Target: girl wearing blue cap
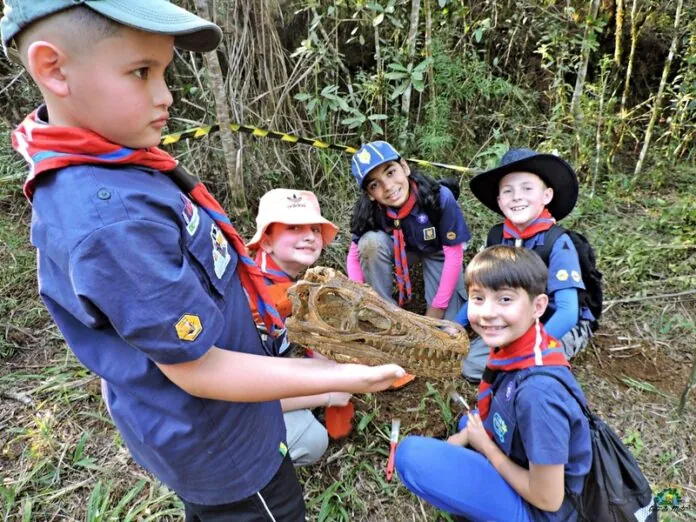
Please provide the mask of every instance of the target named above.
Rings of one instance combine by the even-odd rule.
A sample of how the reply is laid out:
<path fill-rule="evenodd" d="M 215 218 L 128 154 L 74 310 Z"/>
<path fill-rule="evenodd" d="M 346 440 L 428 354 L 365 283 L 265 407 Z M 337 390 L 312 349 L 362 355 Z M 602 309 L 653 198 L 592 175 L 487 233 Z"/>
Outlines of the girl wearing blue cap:
<path fill-rule="evenodd" d="M 350 279 L 369 284 L 385 299 L 392 300 L 392 279 L 395 272 L 398 289 L 398 303 L 400 307 L 411 299 L 411 284 L 409 276 L 409 264 L 418 261 L 423 263 L 427 316 L 452 320 L 465 300 L 462 265 L 463 253 L 471 234 L 457 201 L 458 187 L 457 183 L 438 182 L 411 169 L 398 152 L 387 142 L 376 141 L 364 144 L 352 158 L 352 173 L 363 191 L 354 208 L 351 224 L 352 241 L 347 260 L 347 271 Z"/>

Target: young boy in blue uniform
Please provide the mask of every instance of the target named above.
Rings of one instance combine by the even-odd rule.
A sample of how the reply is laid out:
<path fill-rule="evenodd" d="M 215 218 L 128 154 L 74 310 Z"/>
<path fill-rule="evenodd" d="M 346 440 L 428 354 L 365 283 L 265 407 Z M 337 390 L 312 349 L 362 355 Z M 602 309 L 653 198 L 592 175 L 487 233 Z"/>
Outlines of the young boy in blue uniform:
<path fill-rule="evenodd" d="M 247 256 L 240 238 L 220 207 L 200 183 L 191 182 L 172 157 L 157 148 L 172 100 L 164 76 L 175 46 L 198 52 L 214 50 L 221 38 L 220 28 L 164 0 L 7 0 L 0 25 L 5 52 L 19 57 L 42 93 L 45 103 L 25 120 L 13 134 L 13 144 L 31 166 L 24 192 L 33 204 L 31 239 L 37 249 L 39 289 L 43 300 L 77 358 L 106 382 L 106 401 L 115 424 L 136 461 L 174 490 L 184 501 L 187 520 L 305 520 L 302 493 L 287 452 L 279 398 L 315 394 L 334 390 L 356 392 L 384 389 L 404 371 L 395 365 L 373 368 L 316 361 L 265 357 L 246 295 L 258 306 L 270 331 L 282 326 L 266 295 L 258 268 Z"/>
<path fill-rule="evenodd" d="M 528 149 L 511 149 L 503 157 L 497 168 L 479 174 L 470 181 L 471 192 L 487 207 L 505 217 L 502 235 L 502 244 L 520 246 L 531 249 L 544 244 L 546 232 L 556 223 L 568 215 L 575 206 L 578 195 L 578 181 L 574 170 L 562 159 L 550 154 L 540 154 Z M 555 240 L 551 249 L 548 265 L 549 274 L 546 293 L 549 297 L 549 307 L 542 320 L 547 331 L 560 341 L 569 360 L 585 347 L 592 336 L 591 325 L 595 318 L 588 308 L 579 306 L 578 292 L 585 289 L 578 253 L 570 237 L 564 233 Z M 472 341 L 468 356 L 463 365 L 463 374 L 468 380 L 476 382 L 481 378 L 489 349 L 480 337 Z M 457 314 L 456 321 L 467 326 L 467 304 Z"/>
<path fill-rule="evenodd" d="M 540 257 L 528 249 L 498 245 L 479 252 L 467 267 L 468 317 L 472 327 L 491 349 L 479 391 L 477 409 L 461 419 L 459 432 L 446 441 L 414 436 L 405 438 L 397 447 L 395 465 L 400 478 L 407 488 L 437 507 L 472 522 L 526 522 L 530 521 L 575 522 L 578 515 L 565 489 L 580 495 L 592 461 L 592 449 L 588 422 L 577 401 L 584 399 L 559 343 L 547 333 L 539 320 L 547 307 L 547 269 Z"/>

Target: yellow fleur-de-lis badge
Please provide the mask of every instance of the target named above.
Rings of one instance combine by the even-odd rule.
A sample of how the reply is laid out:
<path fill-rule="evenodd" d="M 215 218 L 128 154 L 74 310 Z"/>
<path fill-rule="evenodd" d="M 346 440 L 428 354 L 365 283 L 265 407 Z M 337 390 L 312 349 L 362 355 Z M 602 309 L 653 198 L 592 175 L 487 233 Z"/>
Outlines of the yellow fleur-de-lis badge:
<path fill-rule="evenodd" d="M 371 154 L 366 150 L 361 151 L 363 152 L 358 153 L 358 159 L 361 163 L 365 164 L 369 164 L 369 163 L 371 159 Z"/>

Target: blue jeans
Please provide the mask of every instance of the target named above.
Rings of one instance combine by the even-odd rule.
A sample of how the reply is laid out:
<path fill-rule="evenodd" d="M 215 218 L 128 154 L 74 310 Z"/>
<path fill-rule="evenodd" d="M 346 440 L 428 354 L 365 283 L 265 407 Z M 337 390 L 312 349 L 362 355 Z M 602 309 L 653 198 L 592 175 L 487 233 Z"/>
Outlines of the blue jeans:
<path fill-rule="evenodd" d="M 358 244 L 361 269 L 366 281 L 381 297 L 395 304 L 392 294 L 393 286 L 392 282 L 394 270 L 394 248 L 392 236 L 383 231 L 371 231 L 364 234 L 359 240 Z M 439 287 L 440 281 L 444 264 L 444 252 L 440 251 L 433 254 L 427 254 L 407 249 L 407 254 L 409 266 L 421 261 L 423 268 L 424 285 L 426 303 L 430 307 Z M 464 305 L 466 293 L 464 285 L 463 270 L 459 275 L 458 281 L 443 319 L 454 321 L 458 311 Z"/>
<path fill-rule="evenodd" d="M 473 450 L 452 445 L 442 440 L 417 436 L 408 436 L 398 445 L 395 457 L 395 466 L 402 483 L 412 492 L 443 511 L 464 517 L 472 522 L 531 522 L 525 502 L 519 494 L 511 487 L 484 456 Z M 466 425 L 467 417 L 463 417 L 460 423 L 460 431 Z"/>

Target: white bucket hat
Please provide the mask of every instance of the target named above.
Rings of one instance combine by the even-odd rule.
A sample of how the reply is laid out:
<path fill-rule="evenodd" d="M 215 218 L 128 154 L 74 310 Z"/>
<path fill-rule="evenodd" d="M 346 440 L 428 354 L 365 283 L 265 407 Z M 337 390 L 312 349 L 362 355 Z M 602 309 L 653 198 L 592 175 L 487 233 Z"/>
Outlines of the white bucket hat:
<path fill-rule="evenodd" d="M 256 220 L 257 229 L 255 235 L 247 244 L 248 250 L 258 250 L 260 242 L 269 225 L 273 223 L 281 223 L 291 225 L 306 225 L 317 224 L 321 225 L 323 244 L 325 246 L 332 242 L 338 231 L 338 227 L 323 217 L 315 194 L 309 191 L 296 190 L 279 188 L 271 190 L 262 196 Z"/>

